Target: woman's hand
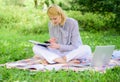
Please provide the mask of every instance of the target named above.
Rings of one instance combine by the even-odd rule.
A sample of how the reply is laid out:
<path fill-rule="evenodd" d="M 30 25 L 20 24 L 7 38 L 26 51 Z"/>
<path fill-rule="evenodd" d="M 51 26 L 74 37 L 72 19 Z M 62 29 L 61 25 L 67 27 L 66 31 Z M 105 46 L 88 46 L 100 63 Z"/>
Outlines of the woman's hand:
<path fill-rule="evenodd" d="M 56 41 L 57 43 L 56 38 L 50 38 L 49 41 L 51 43 L 56 43 Z"/>
<path fill-rule="evenodd" d="M 50 48 L 59 49 L 60 47 L 60 46 L 57 42 L 56 38 L 52 38 L 48 41 L 50 42 L 50 47 L 49 45 Z"/>
<path fill-rule="evenodd" d="M 59 49 L 60 47 L 60 45 L 56 43 L 51 43 L 50 47 L 49 45 L 50 48 Z"/>

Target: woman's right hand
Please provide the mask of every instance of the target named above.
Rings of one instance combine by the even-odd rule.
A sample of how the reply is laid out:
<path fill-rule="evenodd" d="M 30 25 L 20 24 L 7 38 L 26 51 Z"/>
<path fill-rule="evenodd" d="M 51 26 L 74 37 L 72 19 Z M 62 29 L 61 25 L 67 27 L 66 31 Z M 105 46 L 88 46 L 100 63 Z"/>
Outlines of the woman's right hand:
<path fill-rule="evenodd" d="M 56 41 L 57 43 L 56 38 L 50 38 L 49 41 L 51 43 L 56 43 Z"/>

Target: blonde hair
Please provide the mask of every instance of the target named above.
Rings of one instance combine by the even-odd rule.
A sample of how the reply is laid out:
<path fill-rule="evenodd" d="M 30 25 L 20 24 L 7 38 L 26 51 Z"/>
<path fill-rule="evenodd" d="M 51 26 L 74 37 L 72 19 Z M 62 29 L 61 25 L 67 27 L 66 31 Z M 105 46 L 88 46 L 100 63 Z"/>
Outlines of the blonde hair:
<path fill-rule="evenodd" d="M 47 13 L 49 17 L 54 16 L 61 16 L 61 21 L 60 25 L 64 25 L 66 18 L 66 16 L 63 11 L 59 6 L 55 5 L 52 5 L 48 8 Z"/>

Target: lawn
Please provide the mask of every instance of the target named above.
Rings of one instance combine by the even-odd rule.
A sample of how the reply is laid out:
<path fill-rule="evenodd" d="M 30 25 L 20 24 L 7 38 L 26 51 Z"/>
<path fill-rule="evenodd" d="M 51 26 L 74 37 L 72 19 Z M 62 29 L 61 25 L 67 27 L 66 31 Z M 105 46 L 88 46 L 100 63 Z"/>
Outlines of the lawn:
<path fill-rule="evenodd" d="M 33 4 L 33 0 L 25 0 L 26 4 L 26 7 L 22 7 L 13 5 L 9 5 L 13 2 L 12 1 L 6 0 L 0 0 L 0 64 L 2 64 L 8 62 L 12 62 L 32 57 L 34 55 L 32 50 L 33 44 L 27 41 L 30 40 L 34 40 L 42 42 L 49 39 L 47 24 L 48 26 L 48 17 L 44 11 L 40 11 L 40 9 L 35 9 L 33 5 L 31 6 L 30 2 L 31 3 Z M 30 71 L 26 70 L 14 69 L 8 69 L 5 67 L 0 67 L 0 82 L 120 82 L 120 67 L 115 67 L 112 69 L 107 70 L 106 73 L 102 73 L 91 71 L 85 71 L 75 72 L 70 70 L 68 71 L 61 70 L 59 71 L 55 71 L 37 72 Z M 87 28 L 85 29 L 89 28 L 91 32 L 87 31 L 86 30 L 85 32 L 83 27 L 80 31 L 80 34 L 84 45 L 85 44 L 90 45 L 93 53 L 94 51 L 96 46 L 99 45 L 115 45 L 115 50 L 120 50 L 120 35 L 113 29 L 101 31 L 94 31 L 95 29 L 91 27 L 100 27 L 104 26 L 104 16 L 98 15 L 91 13 L 91 15 L 88 11 L 87 15 L 83 15 L 81 12 L 71 11 L 70 12 L 66 11 L 67 14 L 72 17 L 77 19 L 80 22 L 84 22 L 82 23 L 84 24 L 80 23 L 80 26 Z M 6 4 L 5 3 L 6 1 L 10 2 Z M 97 18 L 100 21 L 96 21 Z M 95 22 L 95 25 L 92 23 Z M 109 16 L 108 19 L 106 20 L 109 20 Z M 105 27 L 107 28 L 106 24 Z M 87 20 L 90 19 L 90 21 Z M 88 26 L 85 25 L 87 24 Z"/>
<path fill-rule="evenodd" d="M 103 74 L 98 72 L 89 71 L 75 72 L 70 70 L 68 71 L 61 70 L 59 71 L 55 71 L 39 72 L 32 72 L 27 70 L 13 69 L 8 69 L 5 67 L 0 67 L 0 82 L 119 82 L 120 80 L 120 67 L 116 67 L 112 69 L 107 70 L 106 73 Z M 19 60 L 32 57 L 33 55 L 32 48 L 33 44 L 29 43 L 28 40 L 32 39 L 34 40 L 41 41 L 41 42 L 48 39 L 49 38 L 48 33 L 40 34 L 25 34 L 15 31 L 5 29 L 1 29 L 0 32 L 0 64 Z M 120 40 L 120 36 L 119 35 L 115 33 L 111 34 L 111 31 L 93 33 L 82 31 L 80 33 L 84 44 L 90 45 L 92 49 L 93 52 L 95 48 L 95 46 L 100 45 L 113 45 L 113 44 L 117 47 L 114 49 L 120 49 L 120 45 L 119 44 Z"/>

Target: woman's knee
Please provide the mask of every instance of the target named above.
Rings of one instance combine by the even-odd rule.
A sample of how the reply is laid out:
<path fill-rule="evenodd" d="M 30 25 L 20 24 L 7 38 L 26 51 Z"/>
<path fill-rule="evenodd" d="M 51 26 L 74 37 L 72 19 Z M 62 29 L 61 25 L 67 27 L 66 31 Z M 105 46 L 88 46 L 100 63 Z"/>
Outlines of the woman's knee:
<path fill-rule="evenodd" d="M 38 57 L 43 58 L 43 56 L 41 54 L 40 46 L 36 45 L 34 45 L 33 48 L 33 52 L 35 56 L 40 56 Z"/>
<path fill-rule="evenodd" d="M 33 52 L 40 51 L 45 48 L 43 48 L 43 47 L 38 45 L 34 45 L 33 48 Z"/>
<path fill-rule="evenodd" d="M 34 44 L 33 49 L 34 54 L 39 55 L 41 51 L 41 47 L 37 45 L 35 45 Z"/>
<path fill-rule="evenodd" d="M 37 45 L 34 45 L 32 49 L 34 53 L 35 52 L 36 52 L 38 48 L 37 49 Z"/>
<path fill-rule="evenodd" d="M 80 50 L 84 53 L 88 55 L 91 55 L 92 54 L 91 47 L 88 45 L 84 45 L 80 47 Z"/>
<path fill-rule="evenodd" d="M 86 48 L 84 49 L 86 49 L 88 54 L 91 55 L 92 53 L 91 47 L 87 45 L 85 45 Z"/>

